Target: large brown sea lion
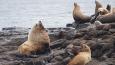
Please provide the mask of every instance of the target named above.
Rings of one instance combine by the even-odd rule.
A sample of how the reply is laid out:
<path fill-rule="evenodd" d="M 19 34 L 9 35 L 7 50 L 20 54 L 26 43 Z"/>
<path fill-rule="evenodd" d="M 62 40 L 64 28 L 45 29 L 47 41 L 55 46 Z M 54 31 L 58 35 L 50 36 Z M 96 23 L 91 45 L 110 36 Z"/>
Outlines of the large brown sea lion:
<path fill-rule="evenodd" d="M 79 23 L 77 24 L 81 23 L 85 23 L 90 21 L 90 17 L 85 15 L 81 12 L 80 6 L 76 3 L 74 3 L 73 16 L 73 17 L 75 21 L 75 23 Z"/>
<path fill-rule="evenodd" d="M 91 51 L 90 47 L 85 44 L 81 44 L 82 50 L 81 48 L 81 52 L 80 52 L 66 65 L 84 65 L 88 63 L 90 60 L 91 62 Z"/>
<path fill-rule="evenodd" d="M 26 40 L 23 44 L 21 44 L 18 49 L 18 52 L 19 50 L 20 54 L 25 55 L 29 55 L 34 52 L 35 53 L 42 51 L 40 52 L 44 51 L 45 53 L 48 49 L 48 52 L 50 50 L 49 46 L 50 40 L 48 34 L 45 29 L 40 20 L 39 23 L 40 24 L 35 24 L 31 30 L 28 36 L 27 42 Z"/>
<path fill-rule="evenodd" d="M 97 21 L 98 20 L 103 23 L 110 23 L 115 22 L 115 7 L 114 9 L 113 7 L 112 12 L 109 13 L 104 15 L 100 15 L 97 17 Z"/>

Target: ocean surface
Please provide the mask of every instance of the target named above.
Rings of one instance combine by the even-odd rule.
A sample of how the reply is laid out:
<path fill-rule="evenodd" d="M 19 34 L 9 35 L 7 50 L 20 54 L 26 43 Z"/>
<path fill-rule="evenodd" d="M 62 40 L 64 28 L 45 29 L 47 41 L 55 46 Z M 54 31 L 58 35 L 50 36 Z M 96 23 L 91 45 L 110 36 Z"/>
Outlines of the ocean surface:
<path fill-rule="evenodd" d="M 73 21 L 72 13 L 73 7 L 73 3 L 76 2 L 81 6 L 81 9 L 84 14 L 89 15 L 89 16 L 93 14 L 95 9 L 95 0 L 0 0 L 0 28 L 7 27 L 15 27 L 13 26 L 20 27 L 30 27 L 32 26 L 40 20 L 42 20 L 43 24 L 46 28 L 59 27 L 65 27 L 67 23 L 72 23 Z M 111 4 L 113 8 L 114 6 L 115 8 L 115 0 L 99 0 L 105 7 L 107 3 L 108 4 Z"/>

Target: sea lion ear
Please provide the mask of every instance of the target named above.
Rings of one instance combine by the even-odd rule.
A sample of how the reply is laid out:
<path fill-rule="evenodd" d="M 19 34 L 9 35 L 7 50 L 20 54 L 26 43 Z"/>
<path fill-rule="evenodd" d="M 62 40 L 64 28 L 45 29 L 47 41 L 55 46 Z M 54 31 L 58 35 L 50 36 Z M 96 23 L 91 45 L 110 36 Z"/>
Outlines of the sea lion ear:
<path fill-rule="evenodd" d="M 45 29 L 41 21 L 39 21 L 39 25 L 40 29 Z"/>
<path fill-rule="evenodd" d="M 77 5 L 78 4 L 74 2 L 74 6 L 76 7 Z"/>
<path fill-rule="evenodd" d="M 107 4 L 106 10 L 107 9 L 109 11 L 111 11 L 111 5 Z"/>

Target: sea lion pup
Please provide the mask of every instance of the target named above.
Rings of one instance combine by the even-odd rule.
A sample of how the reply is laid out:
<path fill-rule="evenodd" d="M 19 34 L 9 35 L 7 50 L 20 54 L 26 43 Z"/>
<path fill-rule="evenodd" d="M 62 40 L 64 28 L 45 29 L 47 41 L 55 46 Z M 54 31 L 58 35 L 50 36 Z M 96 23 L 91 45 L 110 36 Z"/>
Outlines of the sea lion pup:
<path fill-rule="evenodd" d="M 91 62 L 91 51 L 90 47 L 85 44 L 81 44 L 82 50 L 81 48 L 81 52 L 80 52 L 66 65 L 84 65 L 88 63 L 90 60 Z"/>
<path fill-rule="evenodd" d="M 49 47 L 50 40 L 48 34 L 45 29 L 40 20 L 39 23 L 35 24 L 32 28 L 29 34 L 28 33 L 28 37 L 27 41 L 26 41 L 22 44 L 19 46 L 18 50 L 20 54 L 25 55 L 30 55 L 31 53 L 35 53 L 45 51 L 45 53 L 48 49 L 48 52 L 50 48 Z"/>
<path fill-rule="evenodd" d="M 97 13 L 99 8 L 103 8 L 102 4 L 97 0 L 95 0 L 96 7 L 95 8 L 95 15 Z"/>
<path fill-rule="evenodd" d="M 104 15 L 99 15 L 96 19 L 103 23 L 111 23 L 115 22 L 115 7 L 114 9 L 113 7 L 112 12 L 109 13 Z"/>
<path fill-rule="evenodd" d="M 80 7 L 77 3 L 74 3 L 73 16 L 73 17 L 75 21 L 75 23 L 80 24 L 81 23 L 85 23 L 90 21 L 91 17 L 85 15 L 81 12 Z"/>

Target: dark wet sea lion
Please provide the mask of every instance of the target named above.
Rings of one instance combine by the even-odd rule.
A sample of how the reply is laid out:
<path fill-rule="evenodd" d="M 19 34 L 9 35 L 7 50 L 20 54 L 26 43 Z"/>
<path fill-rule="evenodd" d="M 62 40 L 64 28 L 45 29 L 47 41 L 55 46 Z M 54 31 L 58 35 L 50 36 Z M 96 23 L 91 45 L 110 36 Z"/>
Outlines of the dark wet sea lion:
<path fill-rule="evenodd" d="M 99 15 L 97 18 L 97 20 L 101 21 L 103 23 L 111 23 L 115 22 L 115 7 L 114 9 L 113 7 L 112 12 L 109 13 L 104 15 Z"/>
<path fill-rule="evenodd" d="M 97 13 L 98 9 L 103 7 L 101 3 L 97 0 L 95 0 L 96 7 L 95 8 L 95 13 Z"/>
<path fill-rule="evenodd" d="M 80 7 L 77 3 L 74 3 L 73 15 L 74 21 L 75 19 L 75 22 L 79 24 L 80 23 L 85 23 L 90 21 L 90 17 L 85 15 L 81 12 Z"/>

